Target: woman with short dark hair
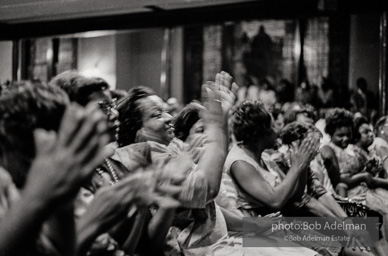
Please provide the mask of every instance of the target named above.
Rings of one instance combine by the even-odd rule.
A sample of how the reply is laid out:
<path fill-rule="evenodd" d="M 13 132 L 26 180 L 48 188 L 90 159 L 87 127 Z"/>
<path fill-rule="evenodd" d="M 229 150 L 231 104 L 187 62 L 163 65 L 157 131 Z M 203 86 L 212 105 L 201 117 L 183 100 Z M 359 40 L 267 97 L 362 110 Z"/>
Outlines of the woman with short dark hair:
<path fill-rule="evenodd" d="M 304 176 L 307 167 L 317 151 L 318 147 L 318 139 L 307 140 L 303 141 L 299 151 L 292 156 L 293 162 L 286 176 L 283 174 L 274 162 L 270 160 L 268 155 L 263 151 L 273 147 L 276 139 L 276 135 L 272 127 L 272 119 L 269 113 L 259 101 L 244 101 L 235 108 L 232 114 L 232 126 L 233 132 L 238 143 L 232 149 L 229 153 L 225 165 L 226 171 L 232 177 L 238 191 L 238 208 L 247 216 L 254 216 L 266 214 L 282 210 L 283 208 L 290 199 L 300 188 L 296 188 L 300 177 Z"/>

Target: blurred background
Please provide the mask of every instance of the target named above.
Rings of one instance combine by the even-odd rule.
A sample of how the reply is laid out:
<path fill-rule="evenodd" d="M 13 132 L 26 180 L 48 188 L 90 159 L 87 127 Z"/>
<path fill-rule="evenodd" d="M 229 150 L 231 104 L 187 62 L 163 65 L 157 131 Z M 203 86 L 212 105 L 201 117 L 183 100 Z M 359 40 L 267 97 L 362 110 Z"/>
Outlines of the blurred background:
<path fill-rule="evenodd" d="M 173 97 L 183 104 L 200 97 L 200 85 L 207 80 L 213 80 L 216 73 L 223 69 L 232 74 L 240 87 L 268 83 L 278 92 L 285 83 L 293 86 L 293 92 L 311 87 L 321 90 L 334 89 L 336 97 L 332 105 L 339 106 L 344 105 L 340 98 L 356 87 L 357 79 L 364 78 L 368 89 L 374 96 L 376 108 L 382 116 L 387 113 L 387 13 L 387 1 L 315 0 L 155 0 L 40 0 L 2 0 L 0 7 L 0 82 L 4 87 L 10 80 L 32 80 L 48 81 L 57 74 L 68 69 L 77 69 L 85 75 L 99 76 L 107 80 L 112 88 L 127 90 L 136 85 L 150 86 L 166 100 Z"/>

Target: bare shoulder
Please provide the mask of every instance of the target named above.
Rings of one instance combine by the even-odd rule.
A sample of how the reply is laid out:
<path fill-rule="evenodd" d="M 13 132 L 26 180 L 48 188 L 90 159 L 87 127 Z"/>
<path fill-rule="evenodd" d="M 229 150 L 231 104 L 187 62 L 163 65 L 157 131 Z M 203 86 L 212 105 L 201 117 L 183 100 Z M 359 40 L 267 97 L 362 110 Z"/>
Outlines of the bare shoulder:
<path fill-rule="evenodd" d="M 254 180 L 261 179 L 263 178 L 260 172 L 256 170 L 256 168 L 250 163 L 246 161 L 242 160 L 236 160 L 232 165 L 230 170 L 232 175 L 233 176 L 238 179 L 242 179 L 246 180 L 246 179 L 250 180 Z"/>

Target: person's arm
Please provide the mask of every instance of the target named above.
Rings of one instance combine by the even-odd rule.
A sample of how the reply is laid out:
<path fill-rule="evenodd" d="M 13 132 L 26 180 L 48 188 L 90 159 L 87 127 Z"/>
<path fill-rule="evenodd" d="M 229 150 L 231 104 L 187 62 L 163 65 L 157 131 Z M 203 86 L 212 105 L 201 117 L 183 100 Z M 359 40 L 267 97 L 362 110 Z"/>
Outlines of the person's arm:
<path fill-rule="evenodd" d="M 207 183 L 207 190 L 206 201 L 213 200 L 218 194 L 220 186 L 224 161 L 225 161 L 227 153 L 227 124 L 222 108 L 221 93 L 219 89 L 213 89 L 213 91 L 206 85 L 204 85 L 204 90 L 206 91 L 207 97 L 206 105 L 208 109 L 203 115 L 204 123 L 206 124 L 205 133 L 208 139 L 208 140 L 203 153 L 199 160 L 197 175 L 206 179 L 204 179 Z"/>
<path fill-rule="evenodd" d="M 381 160 L 382 162 L 383 167 L 385 171 L 385 176 L 387 176 L 388 172 L 388 145 L 384 140 L 384 144 L 386 145 L 377 145 L 376 148 L 376 153 Z"/>
<path fill-rule="evenodd" d="M 300 175 L 307 170 L 307 167 L 315 156 L 318 148 L 319 142 L 316 138 L 305 138 L 303 141 L 297 152 L 293 153 L 292 158 L 292 164 L 287 174 L 282 182 L 275 187 L 272 187 L 264 178 L 252 165 L 244 161 L 239 160 L 234 162 L 231 167 L 231 174 L 239 186 L 251 196 L 255 199 L 263 203 L 276 210 L 281 210 L 286 203 L 293 195 L 292 193 L 294 190 Z"/>
<path fill-rule="evenodd" d="M 347 215 L 341 207 L 336 201 L 330 193 L 326 193 L 324 194 L 318 198 L 318 201 L 331 211 L 337 217 L 347 217 Z"/>
<path fill-rule="evenodd" d="M 28 194 L 24 193 L 18 202 L 17 201 L 6 214 L 0 224 L 1 235 L 0 236 L 0 254 L 5 256 L 22 255 L 28 251 L 33 250 L 35 240 L 38 236 L 44 221 L 47 219 L 50 213 L 50 208 L 47 203 L 47 202 L 32 194 Z"/>
<path fill-rule="evenodd" d="M 371 185 L 370 183 L 372 189 L 373 188 L 381 188 L 388 189 L 388 181 L 387 179 L 377 178 L 373 178 Z"/>
<path fill-rule="evenodd" d="M 305 186 L 307 182 L 307 172 L 305 176 L 304 174 L 304 177 L 301 175 L 294 187 L 293 191 L 291 192 L 293 196 L 292 199 L 297 201 L 303 196 L 305 188 Z M 285 159 L 283 155 L 283 161 L 279 161 L 281 160 L 275 156 L 273 159 L 271 155 L 271 160 L 274 160 L 277 165 L 279 168 L 278 172 L 281 179 L 282 180 L 284 180 L 286 176 L 285 173 L 288 173 L 289 168 L 288 166 L 285 162 Z"/>
<path fill-rule="evenodd" d="M 312 197 L 308 203 L 304 206 L 308 209 L 308 211 L 314 214 L 314 216 L 325 217 L 336 217 L 336 216 L 332 211 L 319 201 L 316 199 Z"/>
<path fill-rule="evenodd" d="M 199 175 L 206 177 L 207 183 L 207 201 L 214 199 L 217 195 L 219 191 L 224 161 L 225 161 L 228 149 L 228 131 L 227 120 L 230 109 L 232 108 L 235 102 L 238 88 L 237 84 L 232 82 L 233 78 L 226 72 L 223 71 L 216 74 L 215 83 L 208 83 L 202 87 L 204 104 L 208 109 L 203 117 L 206 126 L 205 133 L 208 139 L 205 149 L 198 163 Z"/>
<path fill-rule="evenodd" d="M 10 209 L 0 223 L 0 255 L 23 255 L 35 249 L 35 243 L 44 222 L 50 217 L 61 218 L 65 216 L 66 220 L 73 216 L 73 212 L 63 211 L 58 211 L 64 205 L 72 203 L 82 183 L 90 177 L 94 167 L 103 161 L 108 152 L 103 151 L 103 146 L 110 140 L 106 132 L 106 122 L 102 113 L 91 106 L 85 110 L 73 105 L 68 108 L 63 118 L 58 134 L 39 129 L 34 132 L 34 138 L 36 149 L 36 156 L 31 165 L 22 197 Z M 63 250 L 63 243 L 58 248 L 63 255 L 75 250 L 71 237 L 75 236 L 72 227 L 72 221 L 59 222 L 53 219 L 46 223 L 53 232 L 52 237 L 60 237 L 55 231 L 64 231 L 72 233 L 66 249 Z M 61 225 L 67 225 L 71 223 L 68 228 Z"/>
<path fill-rule="evenodd" d="M 166 236 L 172 224 L 173 220 L 175 216 L 175 208 L 166 208 L 162 207 L 157 210 L 156 214 L 152 217 L 148 225 L 147 232 L 147 240 L 148 240 L 153 253 L 158 252 L 163 253 L 163 248 Z"/>
<path fill-rule="evenodd" d="M 239 231 L 237 232 L 243 231 L 243 221 L 242 223 L 243 218 L 242 216 L 235 213 L 229 210 L 222 207 L 220 207 L 222 213 L 225 219 L 227 226 L 228 231 Z"/>
<path fill-rule="evenodd" d="M 259 217 L 255 219 L 251 218 L 246 218 L 228 209 L 220 207 L 222 213 L 225 219 L 227 226 L 228 231 L 245 232 L 257 232 L 259 231 L 264 232 L 270 229 L 272 225 L 272 221 L 276 221 L 280 214 L 280 213 L 271 214 L 263 217 Z M 244 223 L 242 223 L 245 222 L 245 226 Z"/>
<path fill-rule="evenodd" d="M 335 188 L 340 181 L 340 170 L 339 166 L 338 161 L 333 150 L 328 145 L 324 145 L 320 150 L 321 155 L 324 163 L 324 165 L 328 173 L 328 175 L 333 186 Z"/>
<path fill-rule="evenodd" d="M 273 209 L 277 210 L 281 210 L 283 207 L 292 196 L 292 192 L 299 177 L 301 170 L 294 168 L 290 169 L 286 177 L 282 182 L 282 183 L 275 187 L 272 187 L 264 178 L 260 173 L 258 173 L 252 165 L 244 161 L 239 160 L 233 163 L 231 167 L 231 172 L 233 177 L 240 187 L 256 200 L 267 205 Z"/>
<path fill-rule="evenodd" d="M 209 123 L 206 129 L 206 133 L 209 139 L 206 145 L 203 153 L 198 163 L 198 169 L 197 173 L 199 176 L 206 177 L 207 185 L 207 196 L 206 201 L 209 201 L 215 198 L 218 194 L 220 186 L 222 175 L 223 165 L 226 158 L 227 153 L 226 149 L 227 139 L 226 132 L 222 125 L 215 123 Z"/>
<path fill-rule="evenodd" d="M 76 226 L 78 255 L 85 255 L 87 251 L 98 236 L 107 232 L 118 223 L 125 223 L 130 207 L 133 206 L 136 200 L 141 200 L 138 198 L 138 194 L 142 189 L 147 190 L 148 177 L 141 174 L 143 173 L 139 173 L 130 175 L 113 186 L 108 187 L 104 187 L 98 190 L 94 198 L 83 215 L 77 219 Z"/>
<path fill-rule="evenodd" d="M 348 187 L 348 188 L 352 188 L 358 186 L 360 183 L 365 182 L 368 184 L 368 187 L 372 187 L 375 186 L 371 184 L 375 184 L 373 180 L 374 180 L 373 176 L 369 173 L 365 172 L 361 173 L 359 173 L 351 176 L 347 174 L 342 175 L 340 176 L 341 182 L 345 183 Z"/>
<path fill-rule="evenodd" d="M 45 222 L 45 225 L 42 231 L 42 235 L 46 237 L 51 245 L 55 251 L 60 252 L 62 256 L 68 255 L 69 256 L 74 256 L 76 252 L 76 242 L 75 229 L 74 208 L 73 203 L 66 205 L 60 209 Z"/>

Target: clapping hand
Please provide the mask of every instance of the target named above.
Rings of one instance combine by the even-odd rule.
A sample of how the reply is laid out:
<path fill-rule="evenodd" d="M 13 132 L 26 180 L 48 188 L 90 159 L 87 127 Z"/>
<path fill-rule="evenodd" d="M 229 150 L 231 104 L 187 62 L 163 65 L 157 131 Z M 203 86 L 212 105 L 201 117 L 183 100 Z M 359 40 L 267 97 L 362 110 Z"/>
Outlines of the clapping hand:
<path fill-rule="evenodd" d="M 292 166 L 296 167 L 299 171 L 303 171 L 304 170 L 309 166 L 311 161 L 313 160 L 317 153 L 319 148 L 319 138 L 315 136 L 307 136 L 302 142 L 301 144 L 291 156 Z"/>
<path fill-rule="evenodd" d="M 217 73 L 215 79 L 215 86 L 217 91 L 218 89 L 220 96 L 220 97 L 222 104 L 223 112 L 226 116 L 229 112 L 229 111 L 233 106 L 236 100 L 236 94 L 238 89 L 238 85 L 237 84 L 233 82 L 233 77 L 228 73 L 224 71 L 220 72 L 222 73 Z"/>
<path fill-rule="evenodd" d="M 109 141 L 107 130 L 106 118 L 101 111 L 91 104 L 84 108 L 77 105 L 73 105 L 69 106 L 65 113 L 60 126 L 59 132 L 47 131 L 40 129 L 35 130 L 34 134 L 36 149 L 36 156 L 31 166 L 26 186 L 26 194 L 41 202 L 46 202 L 51 206 L 60 206 L 74 199 L 80 188 L 83 183 L 90 178 L 94 168 L 98 165 L 109 155 L 114 153 L 105 148 Z"/>

